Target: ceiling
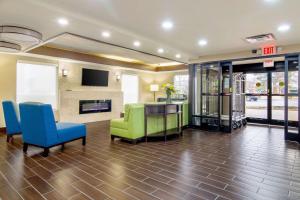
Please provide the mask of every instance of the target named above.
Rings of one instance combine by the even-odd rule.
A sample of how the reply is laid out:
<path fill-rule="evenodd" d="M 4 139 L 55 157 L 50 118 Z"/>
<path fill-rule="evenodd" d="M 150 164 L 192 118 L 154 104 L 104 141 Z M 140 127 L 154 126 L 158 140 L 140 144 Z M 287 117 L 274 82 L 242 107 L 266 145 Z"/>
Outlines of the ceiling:
<path fill-rule="evenodd" d="M 93 40 L 87 38 L 83 38 L 76 35 L 65 33 L 46 43 L 45 45 L 49 47 L 62 49 L 94 55 L 102 57 L 108 57 L 106 58 L 116 59 L 127 62 L 131 62 L 149 65 L 158 66 L 158 64 L 167 63 L 174 63 L 167 59 L 155 56 L 124 48 L 103 43 Z M 181 63 L 176 63 L 179 64 Z"/>
<path fill-rule="evenodd" d="M 42 33 L 44 42 L 57 35 L 66 32 L 75 34 L 125 47 L 124 49 L 113 50 L 102 44 L 93 44 L 83 41 L 72 41 L 60 38 L 51 41 L 48 45 L 67 48 L 97 54 L 110 54 L 137 59 L 147 63 L 170 62 L 166 59 L 156 58 L 150 55 L 142 55 L 126 48 L 135 49 L 155 55 L 185 63 L 200 56 L 213 55 L 249 50 L 259 47 L 261 45 L 251 45 L 243 41 L 245 37 L 266 33 L 273 33 L 277 39 L 276 44 L 280 46 L 294 44 L 300 44 L 300 19 L 299 14 L 300 0 L 294 0 L 184 0 L 65 0 L 0 0 L 0 25 L 16 25 L 31 28 Z M 291 30 L 285 33 L 277 32 L 277 26 L 288 22 L 291 26 Z M 162 29 L 161 24 L 165 20 L 171 20 L 174 24 L 173 29 L 168 31 Z M 68 19 L 70 25 L 64 26 L 58 25 L 57 20 L 62 17 Z M 201 39 L 206 39 L 209 43 L 204 47 L 200 47 L 197 42 Z M 102 38 L 101 31 L 108 31 L 112 34 L 110 38 Z M 133 46 L 133 41 L 141 41 L 141 46 L 138 48 Z M 157 53 L 157 48 L 162 48 L 166 51 L 162 54 Z M 175 54 L 181 54 L 181 58 L 175 58 Z"/>

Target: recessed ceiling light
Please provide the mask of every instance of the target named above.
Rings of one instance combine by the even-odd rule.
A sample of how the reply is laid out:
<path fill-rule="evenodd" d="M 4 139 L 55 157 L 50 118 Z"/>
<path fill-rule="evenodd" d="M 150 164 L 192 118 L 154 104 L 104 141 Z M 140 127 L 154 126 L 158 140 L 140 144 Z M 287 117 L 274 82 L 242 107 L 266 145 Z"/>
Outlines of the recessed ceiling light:
<path fill-rule="evenodd" d="M 176 54 L 175 57 L 177 58 L 181 58 L 181 55 L 180 54 Z"/>
<path fill-rule="evenodd" d="M 170 21 L 165 21 L 162 23 L 162 27 L 166 30 L 169 30 L 173 28 L 174 24 Z"/>
<path fill-rule="evenodd" d="M 286 32 L 290 30 L 291 26 L 288 24 L 283 24 L 279 26 L 277 30 L 280 32 Z"/>
<path fill-rule="evenodd" d="M 137 47 L 138 47 L 142 44 L 138 41 L 134 41 L 133 45 Z"/>
<path fill-rule="evenodd" d="M 59 17 L 58 22 L 60 25 L 65 26 L 69 24 L 69 21 L 67 19 L 63 18 L 60 18 Z"/>
<path fill-rule="evenodd" d="M 103 31 L 102 34 L 103 37 L 107 38 L 111 36 L 110 34 L 111 33 L 107 31 Z"/>
<path fill-rule="evenodd" d="M 206 46 L 208 42 L 206 41 L 208 40 L 202 39 L 198 41 L 198 44 L 201 46 Z"/>
<path fill-rule="evenodd" d="M 162 54 L 163 52 L 164 54 L 164 49 L 160 48 L 158 49 L 158 53 Z"/>
<path fill-rule="evenodd" d="M 280 1 L 278 0 L 264 0 L 264 2 L 269 3 L 274 3 Z"/>

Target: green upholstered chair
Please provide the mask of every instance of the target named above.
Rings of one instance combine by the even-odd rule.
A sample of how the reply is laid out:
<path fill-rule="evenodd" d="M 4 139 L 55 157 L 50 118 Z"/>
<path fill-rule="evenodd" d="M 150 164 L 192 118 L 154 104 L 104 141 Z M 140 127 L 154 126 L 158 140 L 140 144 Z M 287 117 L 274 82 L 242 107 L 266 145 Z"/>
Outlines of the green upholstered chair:
<path fill-rule="evenodd" d="M 110 130 L 112 141 L 116 137 L 127 139 L 133 141 L 134 143 L 139 139 L 144 138 L 144 104 L 126 104 L 125 107 L 125 111 L 124 118 L 115 119 L 111 120 L 110 125 Z M 163 131 L 163 117 L 148 117 L 147 131 L 148 135 L 149 135 Z M 167 129 L 172 129 L 177 127 L 177 115 L 169 115 L 167 118 Z M 183 124 L 185 127 L 188 123 L 188 103 L 183 103 Z"/>

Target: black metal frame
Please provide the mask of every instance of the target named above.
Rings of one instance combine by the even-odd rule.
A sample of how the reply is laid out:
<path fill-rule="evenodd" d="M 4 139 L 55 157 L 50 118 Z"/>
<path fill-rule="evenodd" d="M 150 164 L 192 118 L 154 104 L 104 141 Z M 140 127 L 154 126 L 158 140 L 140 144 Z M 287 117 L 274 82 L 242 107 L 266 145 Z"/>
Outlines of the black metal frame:
<path fill-rule="evenodd" d="M 145 104 L 144 111 L 144 135 L 146 143 L 148 141 L 148 137 L 152 137 L 159 138 L 163 137 L 165 142 L 167 141 L 167 136 L 172 135 L 178 135 L 183 136 L 183 104 Z M 154 117 L 152 116 L 159 117 L 163 117 L 163 127 L 164 127 L 163 131 L 155 134 L 148 135 L 147 130 L 148 132 L 148 117 Z M 167 130 L 167 119 L 168 115 L 176 115 L 177 117 L 177 128 L 169 130 Z"/>
<path fill-rule="evenodd" d="M 288 107 L 289 103 L 288 101 L 288 97 L 291 96 L 288 92 L 289 92 L 288 87 L 287 88 L 289 81 L 288 75 L 289 69 L 289 62 L 292 61 L 296 61 L 298 65 L 298 95 L 297 93 L 298 98 L 298 108 L 299 106 L 300 104 L 300 66 L 299 68 L 300 60 L 300 54 L 296 54 L 294 55 L 287 55 L 285 58 L 285 75 L 284 73 L 285 79 L 284 77 L 285 83 L 285 112 L 284 110 L 285 116 L 284 124 L 285 136 L 285 140 L 296 141 L 299 143 L 300 143 L 300 112 L 299 108 L 298 109 L 298 120 L 297 127 L 298 129 L 296 133 L 291 132 L 289 131 L 288 114 Z"/>
<path fill-rule="evenodd" d="M 225 93 L 224 91 L 225 87 L 226 86 L 222 85 L 221 90 L 222 104 L 222 108 L 224 108 L 223 101 L 224 103 L 223 98 L 225 97 L 229 97 L 229 114 L 228 112 L 229 119 L 228 126 L 222 126 L 221 129 L 224 133 L 225 132 L 231 133 L 232 131 L 232 112 L 233 98 L 232 94 L 233 82 L 232 77 L 233 69 L 232 62 L 221 62 L 220 65 L 223 72 L 224 68 L 228 68 L 229 80 L 229 93 Z M 224 78 L 222 71 L 222 82 Z"/>
<path fill-rule="evenodd" d="M 202 128 L 195 125 L 194 120 L 196 117 L 201 119 L 202 113 L 198 116 L 194 115 L 195 111 L 195 97 L 196 89 L 195 85 L 196 81 L 196 71 L 197 67 L 214 63 L 219 63 L 220 67 L 222 63 L 231 63 L 234 61 L 241 61 L 265 58 L 285 57 L 284 66 L 283 62 L 279 62 L 279 67 L 274 69 L 273 68 L 273 72 L 279 71 L 283 71 L 284 68 L 285 76 L 285 85 L 289 84 L 288 83 L 288 77 L 289 65 L 288 61 L 292 59 L 298 61 L 298 65 L 300 65 L 300 53 L 296 53 L 292 54 L 281 54 L 266 56 L 256 56 L 248 58 L 235 59 L 229 60 L 224 60 L 217 62 L 207 62 L 199 64 L 193 64 L 189 65 L 189 72 L 190 78 L 189 91 L 190 89 L 189 96 L 189 127 Z M 298 128 L 298 134 L 288 132 L 288 126 L 293 124 L 288 122 L 288 96 L 291 96 L 291 94 L 288 94 L 288 87 L 285 87 L 285 95 L 284 93 L 285 101 L 285 116 L 284 120 L 285 132 L 285 140 L 291 140 L 296 141 L 300 143 L 300 110 L 298 109 L 298 120 L 297 124 L 295 124 Z M 268 118 L 272 121 L 267 121 L 268 124 L 282 125 L 280 120 L 272 120 L 272 103 L 271 98 L 273 96 L 272 92 L 269 87 L 268 96 L 269 96 L 268 101 Z M 295 96 L 298 96 L 298 106 L 300 106 L 300 67 L 298 67 L 298 94 Z M 272 75 L 269 71 L 268 76 L 268 85 L 271 86 Z M 200 102 L 202 112 L 202 98 L 200 98 L 201 104 Z M 232 80 L 233 67 L 230 75 Z M 202 69 L 201 71 L 201 84 L 202 82 Z M 263 69 L 268 73 L 269 69 Z M 232 97 L 230 102 L 232 105 Z M 230 108 L 230 112 L 232 112 L 232 108 Z M 202 94 L 202 91 L 199 93 Z M 232 89 L 232 84 L 231 87 Z M 202 86 L 201 89 L 202 90 Z"/>
<path fill-rule="evenodd" d="M 232 62 L 228 61 L 229 62 L 219 62 L 207 63 L 204 65 L 189 65 L 190 72 L 189 70 L 190 78 L 190 91 L 194 91 L 189 93 L 189 116 L 193 116 L 189 118 L 189 126 L 199 128 L 205 130 L 212 130 L 212 128 L 208 123 L 204 123 L 204 121 L 214 120 L 218 124 L 213 129 L 215 131 L 232 132 L 232 73 L 233 69 L 232 66 Z M 211 65 L 214 65 L 214 68 L 219 68 L 215 71 L 218 71 L 217 77 L 218 81 L 218 86 L 217 93 L 212 94 L 208 92 L 203 90 L 203 84 L 201 84 L 200 89 L 199 97 L 200 105 L 200 111 L 199 115 L 195 115 L 195 105 L 194 100 L 196 97 L 195 91 L 197 88 L 195 87 L 196 81 L 196 73 L 197 69 L 200 69 L 200 82 L 203 83 L 203 74 L 205 69 L 206 76 L 208 76 L 209 69 Z M 217 116 L 203 116 L 203 97 L 206 98 L 213 97 L 217 97 Z M 221 119 L 221 107 L 223 104 L 223 99 L 226 95 L 229 97 L 229 112 L 228 127 L 224 126 Z M 229 72 L 229 93 L 223 93 L 223 80 L 223 69 L 228 68 Z M 209 88 L 208 82 L 206 80 L 206 90 L 210 89 Z M 200 120 L 199 124 L 193 122 Z M 208 102 L 208 99 L 205 101 Z"/>

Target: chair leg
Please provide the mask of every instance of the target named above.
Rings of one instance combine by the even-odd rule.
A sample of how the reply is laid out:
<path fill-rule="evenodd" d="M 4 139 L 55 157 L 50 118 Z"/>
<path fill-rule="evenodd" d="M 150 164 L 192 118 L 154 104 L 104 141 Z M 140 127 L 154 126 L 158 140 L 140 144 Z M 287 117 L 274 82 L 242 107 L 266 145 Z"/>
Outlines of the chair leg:
<path fill-rule="evenodd" d="M 49 148 L 44 148 L 44 152 L 42 154 L 43 157 L 47 157 L 49 153 Z"/>
<path fill-rule="evenodd" d="M 86 144 L 86 137 L 83 137 L 82 140 L 82 145 L 85 146 Z"/>
<path fill-rule="evenodd" d="M 64 142 L 61 147 L 61 151 L 64 151 L 65 147 L 65 146 Z"/>
<path fill-rule="evenodd" d="M 7 141 L 8 143 L 11 142 L 13 137 L 11 135 L 7 135 Z"/>
<path fill-rule="evenodd" d="M 23 152 L 26 153 L 27 153 L 28 145 L 27 143 L 23 143 Z"/>
<path fill-rule="evenodd" d="M 114 141 L 115 137 L 114 135 L 111 135 L 111 141 Z"/>
<path fill-rule="evenodd" d="M 135 139 L 136 140 L 132 140 L 132 144 L 136 145 L 137 144 L 137 140 Z"/>

